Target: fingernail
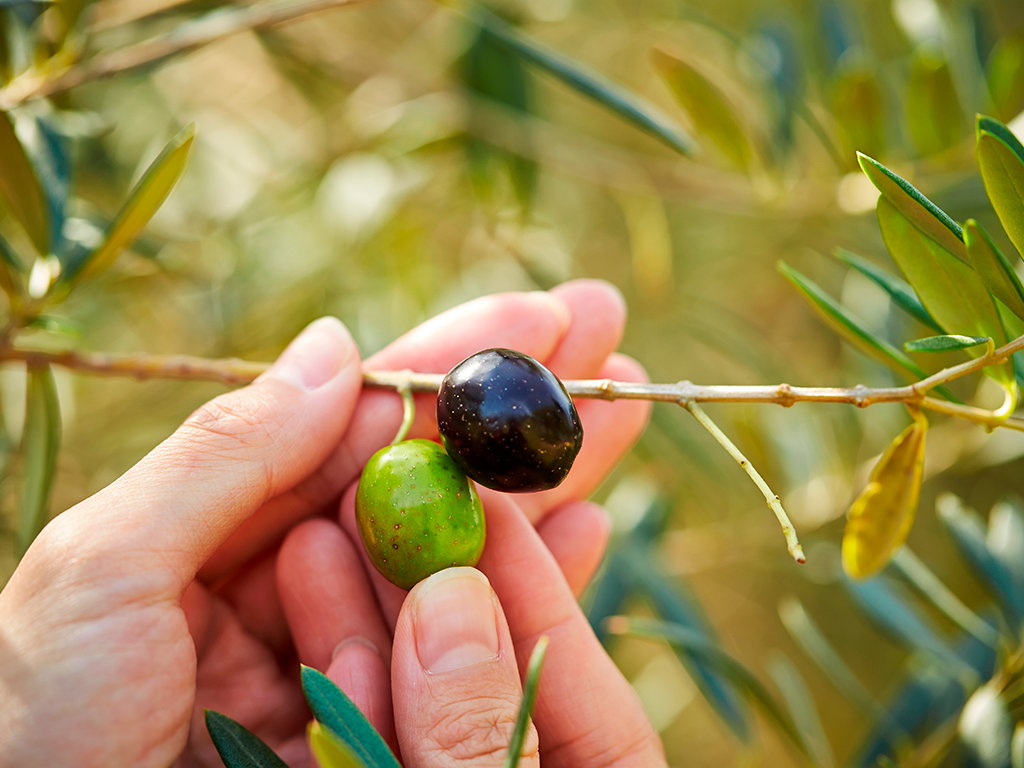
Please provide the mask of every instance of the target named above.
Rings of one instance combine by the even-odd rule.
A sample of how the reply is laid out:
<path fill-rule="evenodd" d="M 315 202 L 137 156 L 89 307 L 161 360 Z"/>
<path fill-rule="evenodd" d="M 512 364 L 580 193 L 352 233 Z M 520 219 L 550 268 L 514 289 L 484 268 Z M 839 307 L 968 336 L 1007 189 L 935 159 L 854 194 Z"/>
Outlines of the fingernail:
<path fill-rule="evenodd" d="M 417 652 L 422 666 L 428 673 L 442 673 L 464 668 L 480 662 L 497 658 L 498 652 L 497 619 L 492 591 L 485 577 L 475 569 L 467 567 L 445 569 L 430 577 L 415 589 L 414 628 Z"/>
<path fill-rule="evenodd" d="M 339 643 L 334 649 L 331 656 L 332 663 L 340 653 L 347 648 L 353 646 L 361 646 L 369 649 L 380 656 L 379 648 L 367 638 L 360 636 L 353 636 Z"/>
<path fill-rule="evenodd" d="M 287 347 L 278 358 L 260 378 L 269 377 L 284 381 L 307 391 L 316 389 L 331 380 L 355 355 L 355 345 L 348 331 L 338 319 L 331 317 L 323 317 L 308 325 Z"/>

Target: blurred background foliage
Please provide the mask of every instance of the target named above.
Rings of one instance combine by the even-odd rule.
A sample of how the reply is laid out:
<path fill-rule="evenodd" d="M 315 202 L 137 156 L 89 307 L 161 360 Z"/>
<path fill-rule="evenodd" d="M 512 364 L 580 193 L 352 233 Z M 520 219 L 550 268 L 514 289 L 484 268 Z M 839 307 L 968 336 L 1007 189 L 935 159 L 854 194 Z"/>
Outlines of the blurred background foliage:
<path fill-rule="evenodd" d="M 1009 249 L 981 185 L 974 159 L 973 115 L 980 111 L 1011 123 L 1024 108 L 1024 7 L 1016 0 L 727 0 L 705 5 L 661 0 L 501 0 L 490 8 L 529 35 L 620 82 L 686 127 L 703 151 L 684 158 L 513 54 L 465 16 L 424 0 L 378 0 L 229 36 L 205 47 L 13 107 L 19 123 L 38 116 L 68 143 L 73 185 L 65 234 L 84 245 L 94 242 L 159 149 L 187 123 L 198 127 L 190 168 L 131 251 L 59 307 L 60 333 L 38 331 L 25 340 L 39 347 L 271 360 L 306 323 L 326 313 L 343 319 L 367 355 L 440 310 L 488 292 L 545 288 L 575 277 L 603 278 L 619 287 L 631 309 L 622 349 L 645 364 L 653 380 L 714 384 L 891 385 L 895 376 L 847 346 L 821 322 L 775 268 L 780 257 L 810 276 L 896 345 L 928 330 L 893 309 L 885 292 L 829 255 L 841 246 L 893 271 L 874 217 L 875 192 L 856 165 L 855 149 L 874 156 L 913 182 L 958 221 L 973 215 Z M 803 405 L 795 407 L 728 405 L 707 408 L 781 496 L 801 536 L 809 563 L 795 566 L 759 493 L 684 410 L 659 405 L 647 434 L 597 495 L 611 511 L 619 535 L 603 579 L 585 600 L 596 621 L 610 613 L 652 614 L 693 627 L 764 681 L 812 744 L 819 764 L 872 764 L 878 740 L 904 745 L 942 731 L 994 663 L 992 651 L 930 602 L 912 602 L 895 578 L 922 561 L 966 605 L 984 618 L 991 598 L 936 515 L 936 499 L 950 491 L 985 513 L 1005 497 L 1023 493 L 1024 436 L 935 416 L 928 445 L 920 512 L 908 546 L 919 557 L 858 588 L 845 585 L 838 563 L 844 514 L 889 440 L 909 422 L 903 406 Z M 660 729 L 671 765 L 804 765 L 782 735 L 758 722 L 728 670 L 663 643 L 606 635 L 606 642 Z M 63 433 L 50 509 L 63 510 L 115 479 L 222 385 L 96 378 L 55 369 Z M 79 5 L 0 1 L 2 77 L 47 77 L 66 59 L 116 50 L 178 28 L 203 14 L 239 12 L 215 0 L 107 0 Z M 0 581 L 14 569 L 20 457 L 11 450 L 3 491 Z M 25 368 L 11 365 L 0 371 L 7 446 L 17 448 L 25 415 Z M 906 764 L 1011 765 L 978 758 L 967 737 L 943 758 Z M 961 397 L 999 402 L 985 376 L 957 385 Z M 20 253 L 31 253 L 30 243 L 4 210 L 0 228 Z M 870 622 L 917 614 L 926 630 Z M 1011 503 L 994 538 L 1018 530 Z"/>

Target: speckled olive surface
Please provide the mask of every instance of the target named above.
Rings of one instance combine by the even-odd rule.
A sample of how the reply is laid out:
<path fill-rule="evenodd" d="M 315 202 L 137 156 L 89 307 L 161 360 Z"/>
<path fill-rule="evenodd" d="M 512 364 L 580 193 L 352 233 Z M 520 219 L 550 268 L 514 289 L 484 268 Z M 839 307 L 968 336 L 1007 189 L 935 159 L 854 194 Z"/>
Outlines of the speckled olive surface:
<path fill-rule="evenodd" d="M 383 448 L 372 456 L 361 475 L 356 494 L 356 518 L 362 540 L 372 562 L 389 581 L 404 589 L 409 589 L 423 579 L 447 567 L 475 565 L 481 556 L 485 541 L 485 520 L 479 496 L 465 475 L 438 444 L 428 440 L 414 439 Z"/>
<path fill-rule="evenodd" d="M 445 449 L 463 472 L 484 486 L 506 492 L 524 492 L 550 489 L 562 483 L 582 445 L 583 429 L 572 399 L 558 378 L 534 358 L 519 352 L 500 348 L 477 352 L 452 369 L 443 380 L 437 402 L 438 427 Z"/>

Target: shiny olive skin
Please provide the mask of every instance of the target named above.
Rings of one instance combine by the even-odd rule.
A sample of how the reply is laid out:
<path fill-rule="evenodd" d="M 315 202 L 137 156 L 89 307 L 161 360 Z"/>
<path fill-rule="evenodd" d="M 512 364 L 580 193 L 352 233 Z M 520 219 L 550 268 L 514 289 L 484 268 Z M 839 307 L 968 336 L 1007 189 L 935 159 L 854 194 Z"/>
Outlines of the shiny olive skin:
<path fill-rule="evenodd" d="M 441 438 L 447 452 L 463 472 L 483 486 L 505 492 L 526 492 L 550 489 L 560 484 L 567 475 L 582 444 L 583 429 L 572 399 L 557 377 L 532 357 L 515 351 L 500 348 L 482 351 L 469 357 L 450 371 L 443 380 L 437 400 L 437 421 Z"/>
<path fill-rule="evenodd" d="M 358 485 L 355 504 L 357 525 L 365 547 L 373 564 L 389 581 L 404 589 L 410 589 L 421 580 L 447 567 L 475 565 L 481 556 L 485 541 L 485 521 L 481 502 L 473 485 L 438 444 L 427 440 L 415 439 L 385 447 L 373 455 L 364 469 Z"/>

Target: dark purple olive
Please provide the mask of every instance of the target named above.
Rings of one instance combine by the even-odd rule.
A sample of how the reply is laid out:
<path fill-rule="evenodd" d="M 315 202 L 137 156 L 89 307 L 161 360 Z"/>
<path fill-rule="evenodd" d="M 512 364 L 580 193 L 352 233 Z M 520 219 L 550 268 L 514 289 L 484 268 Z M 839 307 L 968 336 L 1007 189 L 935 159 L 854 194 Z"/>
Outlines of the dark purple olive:
<path fill-rule="evenodd" d="M 558 378 L 540 363 L 525 354 L 505 349 L 489 349 L 473 355 L 452 369 L 443 380 L 437 400 L 437 422 L 442 442 L 448 454 L 465 474 L 486 487 L 507 492 L 526 492 L 550 489 L 560 484 L 567 475 L 582 444 L 583 432 L 578 414 L 570 396 Z"/>

